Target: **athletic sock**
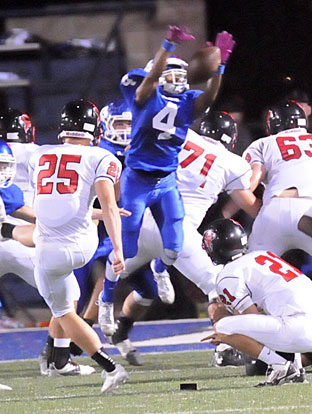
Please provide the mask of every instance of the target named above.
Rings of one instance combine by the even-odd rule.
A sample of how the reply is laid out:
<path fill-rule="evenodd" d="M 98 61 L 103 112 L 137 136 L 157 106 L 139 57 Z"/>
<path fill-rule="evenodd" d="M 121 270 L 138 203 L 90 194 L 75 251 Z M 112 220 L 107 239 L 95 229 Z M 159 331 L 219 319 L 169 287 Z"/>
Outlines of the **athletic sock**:
<path fill-rule="evenodd" d="M 91 358 L 97 362 L 105 371 L 110 372 L 114 371 L 116 365 L 112 358 L 105 352 L 103 347 L 101 347 L 98 351 L 91 356 Z"/>
<path fill-rule="evenodd" d="M 264 346 L 258 357 L 258 359 L 268 364 L 268 365 L 277 364 L 283 365 L 287 363 L 287 359 L 286 359 L 279 355 L 268 347 Z"/>
<path fill-rule="evenodd" d="M 121 312 L 121 313 L 117 321 L 117 326 L 118 326 L 116 331 L 112 337 L 112 341 L 114 345 L 125 340 L 129 337 L 129 333 L 131 330 L 135 321 L 127 316 L 125 315 Z"/>
<path fill-rule="evenodd" d="M 103 287 L 102 298 L 103 302 L 107 302 L 112 303 L 114 302 L 114 293 L 118 283 L 118 281 L 112 281 L 106 278 L 105 278 Z"/>
<path fill-rule="evenodd" d="M 161 273 L 165 271 L 168 267 L 161 259 L 161 257 L 160 259 L 159 257 L 155 259 L 155 270 L 157 273 Z"/>
<path fill-rule="evenodd" d="M 47 366 L 49 367 L 49 365 L 52 361 L 52 357 L 54 340 L 50 335 L 48 335 L 44 348 L 41 353 L 42 356 L 46 358 L 47 362 Z"/>
<path fill-rule="evenodd" d="M 64 367 L 68 362 L 70 358 L 70 339 L 68 338 L 54 338 L 54 344 L 52 356 L 52 360 L 55 364 L 55 368 L 60 369 Z"/>

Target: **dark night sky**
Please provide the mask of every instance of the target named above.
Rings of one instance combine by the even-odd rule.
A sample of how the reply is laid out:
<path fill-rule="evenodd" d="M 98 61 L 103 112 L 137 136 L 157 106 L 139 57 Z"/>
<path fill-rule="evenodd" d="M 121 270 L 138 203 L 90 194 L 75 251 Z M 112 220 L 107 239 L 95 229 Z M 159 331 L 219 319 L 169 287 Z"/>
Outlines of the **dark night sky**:
<path fill-rule="evenodd" d="M 221 98 L 233 94 L 238 94 L 243 97 L 246 104 L 247 111 L 251 117 L 256 117 L 260 109 L 273 102 L 279 97 L 285 94 L 288 83 L 284 81 L 286 76 L 290 76 L 295 84 L 305 89 L 312 94 L 312 1 L 299 0 L 207 0 L 207 14 L 208 28 L 207 38 L 213 39 L 218 31 L 226 30 L 234 35 L 237 44 L 226 72 Z"/>

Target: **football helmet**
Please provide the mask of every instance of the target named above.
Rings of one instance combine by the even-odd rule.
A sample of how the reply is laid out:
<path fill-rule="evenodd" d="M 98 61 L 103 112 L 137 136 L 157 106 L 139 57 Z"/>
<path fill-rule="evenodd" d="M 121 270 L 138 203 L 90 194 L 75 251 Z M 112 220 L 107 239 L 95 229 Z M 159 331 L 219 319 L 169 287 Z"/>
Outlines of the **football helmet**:
<path fill-rule="evenodd" d="M 5 141 L 1 140 L 0 141 L 0 188 L 7 187 L 11 184 L 15 175 L 16 169 L 16 161 L 11 149 Z"/>
<path fill-rule="evenodd" d="M 29 143 L 35 141 L 35 129 L 32 125 L 29 115 L 20 111 L 16 109 L 9 108 L 6 112 L 0 114 L 0 139 L 12 143 L 16 142 L 23 143 Z"/>
<path fill-rule="evenodd" d="M 103 130 L 103 138 L 109 141 L 122 146 L 126 146 L 130 143 L 131 137 L 131 130 L 132 114 L 130 110 L 125 101 L 121 100 L 116 100 L 105 106 L 101 110 L 100 114 L 101 122 Z"/>
<path fill-rule="evenodd" d="M 282 131 L 289 129 L 301 127 L 306 128 L 307 124 L 305 112 L 301 106 L 297 101 L 292 100 L 288 100 L 277 105 L 269 109 L 267 115 L 267 127 L 269 135 L 274 135 Z"/>
<path fill-rule="evenodd" d="M 233 150 L 236 142 L 238 133 L 237 124 L 235 120 L 229 113 L 222 111 L 208 111 L 203 117 L 200 123 L 199 131 L 201 135 L 208 137 L 220 142 L 229 150 Z"/>
<path fill-rule="evenodd" d="M 68 102 L 63 108 L 61 112 L 61 117 L 59 127 L 58 139 L 63 142 L 66 137 L 88 139 L 95 145 L 97 145 L 101 132 L 100 117 L 99 111 L 95 104 L 88 100 L 80 99 Z"/>
<path fill-rule="evenodd" d="M 159 85 L 161 85 L 165 91 L 171 94 L 179 94 L 189 89 L 189 85 L 187 81 L 187 73 L 188 63 L 176 56 L 172 55 L 167 59 L 166 67 L 159 79 Z M 153 60 L 150 60 L 147 64 L 144 69 L 148 73 L 151 69 L 153 64 Z"/>
<path fill-rule="evenodd" d="M 241 225 L 237 222 L 231 219 L 218 219 L 209 224 L 209 225 L 203 234 L 202 247 L 207 253 L 215 264 L 225 264 L 241 256 L 247 252 L 247 234 Z"/>

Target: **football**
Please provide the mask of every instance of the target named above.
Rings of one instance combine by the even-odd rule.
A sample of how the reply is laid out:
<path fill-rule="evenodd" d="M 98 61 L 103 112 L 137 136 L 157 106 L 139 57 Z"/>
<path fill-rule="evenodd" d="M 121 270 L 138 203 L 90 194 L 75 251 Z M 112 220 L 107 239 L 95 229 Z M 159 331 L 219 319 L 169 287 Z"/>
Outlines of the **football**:
<path fill-rule="evenodd" d="M 218 70 L 218 67 L 221 62 L 221 57 L 220 48 L 213 46 L 200 48 L 192 57 L 189 62 L 187 73 L 188 81 L 190 83 L 198 83 L 206 81 L 212 76 L 212 73 Z"/>

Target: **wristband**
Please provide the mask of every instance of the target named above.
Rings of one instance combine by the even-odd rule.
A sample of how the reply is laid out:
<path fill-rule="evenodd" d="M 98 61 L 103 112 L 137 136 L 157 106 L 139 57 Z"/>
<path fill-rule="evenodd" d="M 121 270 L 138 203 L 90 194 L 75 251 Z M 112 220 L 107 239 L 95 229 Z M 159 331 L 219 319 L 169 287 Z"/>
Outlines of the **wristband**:
<path fill-rule="evenodd" d="M 218 68 L 217 72 L 219 75 L 223 75 L 225 70 L 226 65 L 224 64 L 220 64 Z"/>
<path fill-rule="evenodd" d="M 168 39 L 165 39 L 162 44 L 162 48 L 169 52 L 170 52 L 174 51 L 176 47 L 175 43 L 172 42 L 167 40 Z"/>

